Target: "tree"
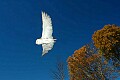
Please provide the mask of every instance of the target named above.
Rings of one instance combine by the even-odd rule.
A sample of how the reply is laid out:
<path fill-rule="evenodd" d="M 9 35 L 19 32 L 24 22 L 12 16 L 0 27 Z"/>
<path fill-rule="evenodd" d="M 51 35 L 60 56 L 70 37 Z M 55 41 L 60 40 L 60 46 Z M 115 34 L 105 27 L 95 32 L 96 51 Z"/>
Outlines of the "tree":
<path fill-rule="evenodd" d="M 53 70 L 51 70 L 52 76 L 53 79 L 56 80 L 65 80 L 65 66 L 63 61 L 58 57 L 56 61 L 56 68 Z"/>
<path fill-rule="evenodd" d="M 109 60 L 110 59 L 118 58 L 116 59 L 120 60 L 120 27 L 115 25 L 105 25 L 102 29 L 97 31 L 93 34 L 92 38 L 94 42 L 95 47 L 99 49 L 103 56 L 104 54 L 105 58 Z"/>
<path fill-rule="evenodd" d="M 112 75 L 112 73 L 119 72 L 119 70 L 117 70 L 113 67 L 115 66 L 110 66 L 106 60 L 104 58 L 98 51 L 95 47 L 90 45 L 85 45 L 87 46 L 84 46 L 78 50 L 76 50 L 72 56 L 68 58 L 67 63 L 68 61 L 68 67 L 70 78 L 70 80 L 104 80 L 116 78 L 118 76 Z"/>

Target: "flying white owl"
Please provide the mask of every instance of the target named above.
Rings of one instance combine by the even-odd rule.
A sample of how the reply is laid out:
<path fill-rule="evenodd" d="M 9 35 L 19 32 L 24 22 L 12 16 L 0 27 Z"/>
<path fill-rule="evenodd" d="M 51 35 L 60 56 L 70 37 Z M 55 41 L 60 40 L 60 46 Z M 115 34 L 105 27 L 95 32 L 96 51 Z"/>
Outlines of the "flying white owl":
<path fill-rule="evenodd" d="M 43 44 L 42 45 L 43 50 L 42 55 L 42 56 L 47 53 L 48 53 L 48 51 L 52 49 L 56 39 L 53 39 L 52 32 L 53 34 L 52 23 L 50 16 L 48 15 L 44 12 L 42 12 L 42 21 L 43 25 L 42 26 L 43 30 L 42 33 L 42 37 L 36 40 L 36 44 L 39 45 Z"/>

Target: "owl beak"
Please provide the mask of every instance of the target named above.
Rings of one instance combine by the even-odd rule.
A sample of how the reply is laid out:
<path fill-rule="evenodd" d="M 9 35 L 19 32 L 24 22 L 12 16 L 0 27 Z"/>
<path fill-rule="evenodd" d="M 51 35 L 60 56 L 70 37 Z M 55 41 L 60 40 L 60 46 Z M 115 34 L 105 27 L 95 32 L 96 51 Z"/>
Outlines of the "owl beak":
<path fill-rule="evenodd" d="M 37 42 L 36 43 L 37 45 Z"/>

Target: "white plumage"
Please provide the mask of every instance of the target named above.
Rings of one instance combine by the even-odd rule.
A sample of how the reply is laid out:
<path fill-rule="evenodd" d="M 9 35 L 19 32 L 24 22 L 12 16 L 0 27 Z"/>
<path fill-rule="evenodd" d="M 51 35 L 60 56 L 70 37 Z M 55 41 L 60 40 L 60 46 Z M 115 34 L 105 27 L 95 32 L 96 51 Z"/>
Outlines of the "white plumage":
<path fill-rule="evenodd" d="M 48 51 L 52 49 L 55 41 L 57 39 L 53 39 L 52 35 L 53 31 L 52 26 L 52 22 L 50 16 L 48 15 L 44 12 L 42 12 L 42 26 L 43 30 L 42 33 L 42 37 L 41 38 L 36 40 L 36 44 L 39 45 L 43 44 L 42 45 L 43 49 L 42 56 L 47 53 L 48 53 Z"/>
<path fill-rule="evenodd" d="M 43 27 L 42 38 L 53 38 L 52 35 L 53 32 L 52 27 L 52 22 L 50 16 L 49 17 L 46 13 L 42 12 L 42 18 L 43 26 L 42 24 Z"/>

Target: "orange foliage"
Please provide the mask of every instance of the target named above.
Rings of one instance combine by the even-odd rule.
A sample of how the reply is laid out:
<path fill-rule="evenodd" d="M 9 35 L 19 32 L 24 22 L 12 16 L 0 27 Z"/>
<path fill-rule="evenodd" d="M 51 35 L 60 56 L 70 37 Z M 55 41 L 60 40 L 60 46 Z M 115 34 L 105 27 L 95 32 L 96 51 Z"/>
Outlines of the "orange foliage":
<path fill-rule="evenodd" d="M 70 80 L 79 80 L 86 79 L 86 80 L 88 79 L 91 80 L 89 79 L 93 80 L 92 75 L 88 73 L 89 67 L 90 69 L 89 65 L 93 62 L 96 61 L 94 60 L 100 57 L 100 55 L 98 54 L 94 54 L 91 56 L 87 57 L 87 50 L 86 46 L 84 46 L 78 50 L 76 50 L 72 56 L 73 57 L 69 57 L 67 61 L 68 63 L 69 72 L 70 76 Z"/>
<path fill-rule="evenodd" d="M 113 59 L 118 58 L 116 59 L 120 60 L 120 27 L 119 27 L 115 25 L 105 25 L 102 29 L 97 31 L 93 34 L 92 38 L 94 42 L 94 46 L 92 49 L 90 45 L 88 45 L 84 46 L 78 50 L 75 51 L 74 54 L 67 59 L 69 72 L 70 76 L 70 80 L 99 80 L 97 79 L 101 80 L 105 80 L 109 78 L 109 79 L 111 78 L 110 75 L 112 75 L 112 73 L 116 72 L 113 67 L 115 66 L 110 66 L 107 60 L 105 59 L 110 59 L 112 57 L 116 57 Z M 118 60 L 117 64 L 115 63 L 117 66 L 120 66 Z M 109 76 L 106 75 L 107 73 Z M 103 56 L 104 56 L 106 57 L 104 58 Z M 102 55 L 100 54 L 104 54 Z M 94 48 L 95 47 L 97 48 Z"/>
<path fill-rule="evenodd" d="M 102 29 L 97 31 L 93 34 L 92 38 L 94 42 L 94 44 L 96 47 L 97 48 L 101 50 L 101 51 L 105 53 L 103 55 L 107 58 L 113 57 L 113 56 L 118 58 L 118 60 L 120 55 L 118 52 L 116 55 L 116 47 L 119 47 L 120 45 L 120 27 L 119 27 L 115 25 L 105 25 Z"/>

